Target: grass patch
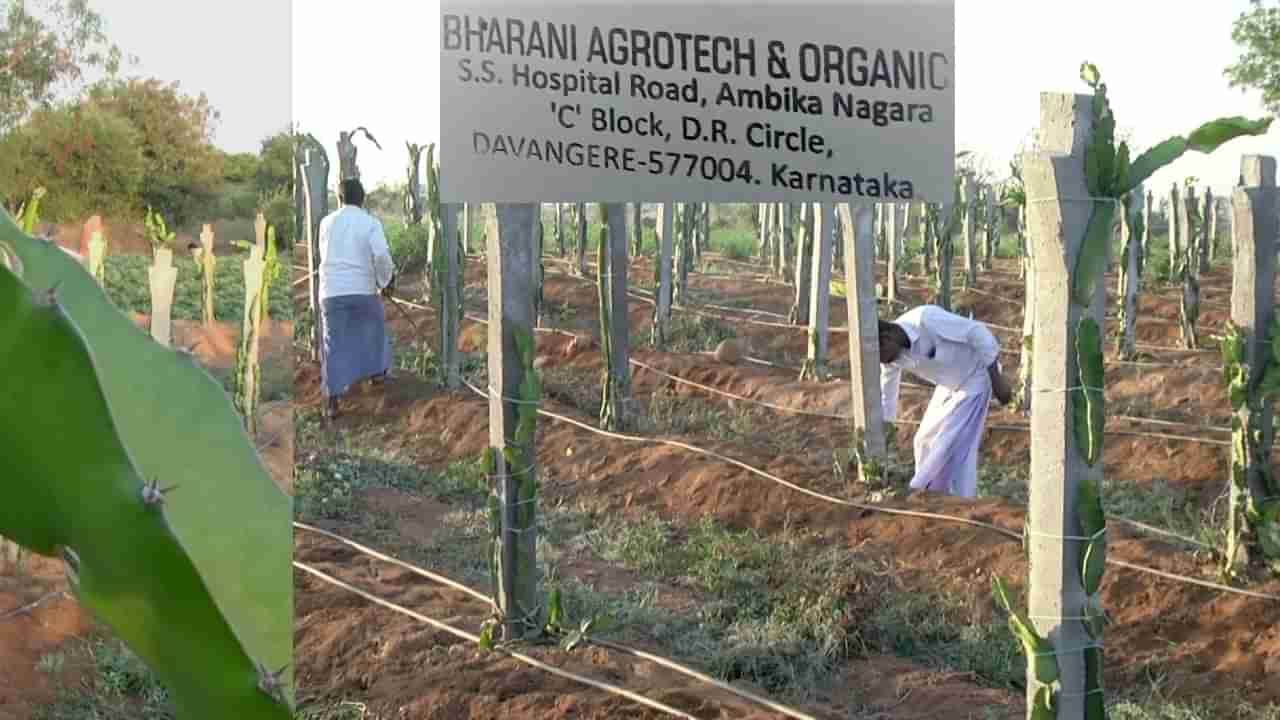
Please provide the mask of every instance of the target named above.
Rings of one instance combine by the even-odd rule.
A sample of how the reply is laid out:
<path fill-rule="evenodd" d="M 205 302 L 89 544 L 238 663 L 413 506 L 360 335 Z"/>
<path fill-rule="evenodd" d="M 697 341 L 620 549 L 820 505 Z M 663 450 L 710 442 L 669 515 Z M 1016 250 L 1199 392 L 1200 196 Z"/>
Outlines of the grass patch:
<path fill-rule="evenodd" d="M 1231 694 L 1221 697 L 1184 702 L 1154 697 L 1142 700 L 1122 700 L 1109 704 L 1108 713 L 1109 720 L 1280 720 L 1280 705 L 1273 704 L 1263 707 L 1250 704 Z"/>
<path fill-rule="evenodd" d="M 122 311 L 149 314 L 151 307 L 150 285 L 148 271 L 153 261 L 149 256 L 133 255 L 109 255 L 105 260 L 105 285 L 108 298 Z M 243 321 L 245 294 L 242 263 L 246 254 L 219 255 L 215 273 L 215 315 L 217 320 L 239 323 Z M 202 320 L 203 281 L 197 265 L 190 257 L 176 254 L 173 261 L 178 271 L 171 316 L 176 320 Z M 270 287 L 269 314 L 272 319 L 288 319 L 293 317 L 292 301 L 288 285 L 289 273 L 282 271 Z M 290 255 L 282 252 L 278 257 L 283 269 L 291 265 Z"/>
<path fill-rule="evenodd" d="M 92 668 L 84 684 L 62 689 L 53 704 L 40 710 L 35 720 L 172 720 L 175 716 L 166 692 L 149 668 L 118 639 L 89 641 L 81 651 Z M 40 669 L 56 672 L 66 660 L 60 652 L 45 656 L 40 662 Z"/>
<path fill-rule="evenodd" d="M 721 254 L 726 259 L 739 261 L 748 260 L 754 256 L 758 239 L 754 229 L 734 227 L 712 229 L 708 250 Z"/>
<path fill-rule="evenodd" d="M 539 371 L 545 397 L 574 408 L 591 417 L 598 417 L 601 410 L 602 390 L 600 370 L 567 367 L 547 366 Z"/>
<path fill-rule="evenodd" d="M 737 337 L 736 329 L 731 325 L 719 319 L 685 313 L 673 313 L 670 323 L 667 351 L 677 353 L 712 352 L 720 342 Z M 645 345 L 650 345 L 647 331 L 638 340 Z"/>
<path fill-rule="evenodd" d="M 1124 478 L 1107 476 L 1103 480 L 1102 504 L 1106 513 L 1150 525 L 1216 547 L 1224 547 L 1226 539 L 1224 520 L 1218 517 L 1221 505 L 1204 508 L 1198 489 L 1194 487 L 1177 487 L 1160 480 L 1138 485 Z M 1029 501 L 1029 467 L 995 464 L 980 464 L 978 471 L 978 497 L 1002 497 L 1019 506 L 1026 506 Z"/>
<path fill-rule="evenodd" d="M 596 634 L 622 642 L 656 643 L 673 655 L 727 680 L 743 679 L 786 697 L 812 697 L 846 658 L 869 652 L 904 652 L 941 668 L 974 673 L 987 683 L 1002 685 L 1022 676 L 1021 655 L 1003 623 L 975 626 L 965 620 L 966 607 L 957 600 L 906 593 L 885 570 L 843 548 L 829 546 L 797 532 L 775 537 L 730 529 L 708 518 L 684 529 L 653 516 L 628 519 L 545 501 L 539 507 L 539 557 L 546 590 L 559 587 L 570 625 L 589 617 L 605 618 Z M 335 433 L 299 444 L 327 449 L 300 459 L 295 506 L 300 515 L 350 519 L 396 556 L 434 567 L 483 591 L 490 586 L 485 552 L 487 483 L 477 457 L 430 472 L 376 450 L 378 430 L 347 434 Z M 399 538 L 384 522 L 360 506 L 355 491 L 372 486 L 389 486 L 448 500 L 453 506 L 430 538 Z M 587 558 L 641 575 L 622 591 L 604 592 L 561 573 L 568 562 Z M 673 609 L 662 587 L 678 587 L 697 600 Z"/>

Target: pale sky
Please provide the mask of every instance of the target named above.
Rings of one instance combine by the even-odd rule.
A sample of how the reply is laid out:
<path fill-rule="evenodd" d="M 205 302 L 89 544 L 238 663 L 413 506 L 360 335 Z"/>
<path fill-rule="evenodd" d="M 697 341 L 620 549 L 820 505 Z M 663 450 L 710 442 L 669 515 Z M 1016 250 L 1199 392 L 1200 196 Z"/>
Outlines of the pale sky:
<path fill-rule="evenodd" d="M 1001 176 L 1021 141 L 1038 122 L 1040 92 L 1088 92 L 1078 77 L 1080 63 L 1087 59 L 1100 67 L 1120 129 L 1132 129 L 1134 149 L 1140 151 L 1173 135 L 1185 135 L 1204 122 L 1224 115 L 1265 116 L 1258 94 L 1229 89 L 1222 72 L 1239 55 L 1230 37 L 1232 21 L 1249 5 L 1248 0 L 1214 0 L 1174 11 L 1167 0 L 1078 0 L 1069 4 L 1047 0 L 956 0 L 956 147 L 984 155 Z M 405 142 L 438 142 L 439 129 L 439 0 L 367 0 L 354 5 L 328 0 L 309 0 L 294 14 L 294 119 L 326 145 L 335 169 L 337 133 L 364 124 L 384 147 L 382 151 L 358 138 L 359 164 L 367 187 L 404 179 L 408 158 Z M 1266 137 L 1235 140 L 1210 157 L 1191 153 L 1153 177 L 1147 187 L 1165 191 L 1173 181 L 1195 176 L 1221 194 L 1236 184 L 1242 154 L 1280 155 L 1280 120 Z"/>
<path fill-rule="evenodd" d="M 190 2 L 156 3 L 133 0 L 90 0 L 89 4 L 104 20 L 106 36 L 127 54 L 137 55 L 140 63 L 125 69 L 125 75 L 180 82 L 179 91 L 194 97 L 204 92 L 221 117 L 215 128 L 214 144 L 229 152 L 259 152 L 261 139 L 289 127 L 291 115 L 292 49 L 292 3 L 288 0 L 220 0 L 216 2 Z"/>

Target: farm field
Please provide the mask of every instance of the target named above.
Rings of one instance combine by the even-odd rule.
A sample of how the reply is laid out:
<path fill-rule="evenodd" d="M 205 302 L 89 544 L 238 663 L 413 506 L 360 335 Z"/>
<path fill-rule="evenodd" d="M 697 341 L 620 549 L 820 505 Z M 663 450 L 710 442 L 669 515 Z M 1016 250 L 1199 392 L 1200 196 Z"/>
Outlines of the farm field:
<path fill-rule="evenodd" d="M 92 717 L 162 720 L 174 717 L 164 689 L 134 653 L 71 598 L 62 560 L 27 554 L 18 573 L 9 567 L 0 572 L 0 668 L 0 720 L 68 720 Z M 174 259 L 180 273 L 173 306 L 172 346 L 189 348 L 196 361 L 231 393 L 243 316 L 244 294 L 241 254 L 220 244 L 215 303 L 216 324 L 207 327 L 200 319 L 200 280 L 194 261 L 181 257 Z M 292 362 L 292 308 L 283 277 L 276 279 L 270 321 L 264 323 L 261 343 L 262 399 L 255 441 L 265 467 L 282 490 L 290 493 L 293 475 Z M 140 232 L 130 232 L 130 224 L 106 223 L 112 254 L 105 259 L 106 292 L 112 303 L 146 332 L 149 328 L 150 295 L 146 271 L 151 262 L 151 246 Z M 79 227 L 68 223 L 58 232 L 46 232 L 62 245 L 76 249 Z M 184 249 L 188 238 L 179 234 L 178 247 Z"/>
<path fill-rule="evenodd" d="M 1020 542 L 974 523 L 994 525 L 1020 537 L 1026 508 L 1030 444 L 1025 415 L 994 407 L 982 443 L 977 500 L 905 493 L 901 484 L 872 489 L 852 481 L 847 335 L 831 333 L 828 382 L 798 381 L 806 347 L 805 326 L 783 328 L 795 291 L 748 257 L 751 227 L 715 227 L 702 267 L 690 274 L 691 307 L 675 308 L 669 352 L 649 348 L 653 257 L 633 258 L 629 272 L 632 384 L 640 440 L 604 436 L 585 427 L 598 425 L 602 365 L 595 282 L 572 276 L 546 230 L 545 326 L 537 335 L 537 367 L 544 389 L 538 426 L 539 558 L 545 589 L 559 588 L 569 627 L 594 618 L 589 635 L 663 656 L 817 717 L 940 720 L 1025 717 L 1025 660 L 991 593 L 991 575 L 1002 575 L 1021 598 L 1028 572 Z M 334 426 L 321 424 L 320 368 L 297 350 L 294 380 L 297 453 L 295 519 L 488 593 L 486 477 L 479 456 L 488 443 L 488 401 L 473 391 L 444 392 L 432 380 L 437 314 L 421 305 L 420 276 L 400 279 L 397 294 L 417 306 L 386 307 L 398 368 L 385 386 L 355 391 Z M 1221 258 L 1200 276 L 1202 351 L 1179 350 L 1179 286 L 1149 278 L 1139 297 L 1138 360 L 1106 365 L 1107 423 L 1103 496 L 1107 512 L 1132 522 L 1110 522 L 1109 557 L 1154 570 L 1215 583 L 1229 469 L 1230 411 L 1214 341 L 1229 314 L 1230 265 Z M 662 712 L 500 656 L 295 569 L 297 679 L 303 716 L 311 720 L 450 717 L 657 718 Z M 1105 678 L 1112 719 L 1122 720 L 1280 719 L 1280 579 L 1256 579 L 1236 594 L 1129 569 L 1113 569 L 1104 580 L 1101 599 L 1113 622 L 1107 629 Z M 486 602 L 295 524 L 295 559 L 365 592 L 475 634 L 493 612 Z M 586 642 L 568 652 L 553 645 L 520 648 L 547 664 L 620 686 L 699 718 L 781 718 L 787 716 L 614 646 Z M 1009 248 L 965 290 L 958 262 L 952 309 L 987 323 L 1001 341 L 1005 377 L 1017 378 L 1024 286 Z M 467 259 L 462 346 L 466 379 L 478 389 L 487 386 L 485 261 Z M 929 388 L 904 382 L 893 453 L 909 465 L 912 433 L 929 400 Z M 932 301 L 932 288 L 916 268 L 900 276 L 899 297 L 908 307 Z M 840 505 L 839 499 L 883 509 L 943 514 L 960 522 Z M 742 358 L 719 361 L 713 352 L 724 339 L 738 344 Z M 844 326 L 844 300 L 831 298 L 832 329 Z M 293 291 L 298 308 L 307 304 L 304 282 Z M 778 483 L 778 479 L 824 495 L 834 503 Z M 670 439 L 716 454 L 661 444 Z M 1106 277 L 1113 305 L 1116 277 Z"/>

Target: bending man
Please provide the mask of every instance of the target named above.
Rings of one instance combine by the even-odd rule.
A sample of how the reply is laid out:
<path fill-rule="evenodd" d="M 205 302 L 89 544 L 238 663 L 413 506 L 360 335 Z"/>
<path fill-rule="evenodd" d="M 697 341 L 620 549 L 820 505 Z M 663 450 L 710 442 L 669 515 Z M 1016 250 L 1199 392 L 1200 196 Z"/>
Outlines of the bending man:
<path fill-rule="evenodd" d="M 910 484 L 913 489 L 940 492 L 968 497 L 976 496 L 978 451 L 992 395 L 1002 404 L 1007 404 L 1013 394 L 1000 372 L 998 341 L 983 324 L 954 314 L 932 304 L 912 309 L 892 322 L 880 320 L 879 327 L 882 399 L 885 421 L 893 422 L 896 418 L 901 372 L 905 370 L 937 386 L 914 441 L 915 474 Z"/>
<path fill-rule="evenodd" d="M 343 206 L 323 219 L 319 227 L 319 278 L 322 309 L 322 379 L 328 419 L 336 418 L 339 398 L 354 384 L 366 378 L 379 382 L 386 376 L 391 364 L 391 345 L 386 330 L 384 309 L 378 295 L 392 286 L 394 279 L 393 265 L 381 222 L 363 208 L 364 190 L 358 178 L 342 181 L 340 188 Z"/>

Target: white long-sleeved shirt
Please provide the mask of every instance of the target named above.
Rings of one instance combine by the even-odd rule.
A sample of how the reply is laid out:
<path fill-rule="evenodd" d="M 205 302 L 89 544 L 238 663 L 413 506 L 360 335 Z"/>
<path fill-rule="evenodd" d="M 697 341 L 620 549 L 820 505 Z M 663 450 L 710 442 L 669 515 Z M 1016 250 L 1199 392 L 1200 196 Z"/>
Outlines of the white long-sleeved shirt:
<path fill-rule="evenodd" d="M 911 347 L 904 350 L 894 362 L 882 366 L 881 375 L 882 403 L 885 421 L 895 421 L 902 370 L 906 370 L 940 387 L 957 390 L 973 379 L 986 373 L 987 368 L 999 358 L 999 343 L 984 324 L 949 312 L 935 305 L 923 305 L 908 311 L 894 321 L 905 330 L 911 342 Z"/>
<path fill-rule="evenodd" d="M 394 268 L 381 222 L 363 208 L 347 205 L 331 213 L 322 220 L 319 227 L 320 277 L 320 293 L 321 299 L 349 295 L 374 295 L 390 283 Z"/>

